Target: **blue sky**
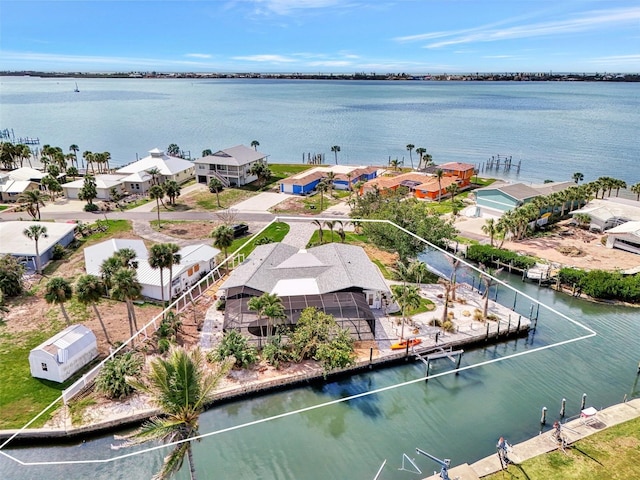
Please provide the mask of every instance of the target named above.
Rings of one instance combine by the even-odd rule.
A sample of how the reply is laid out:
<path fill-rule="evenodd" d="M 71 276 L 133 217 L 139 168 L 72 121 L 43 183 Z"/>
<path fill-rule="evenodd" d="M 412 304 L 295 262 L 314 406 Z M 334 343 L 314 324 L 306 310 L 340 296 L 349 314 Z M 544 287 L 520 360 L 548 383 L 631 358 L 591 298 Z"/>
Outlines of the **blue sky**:
<path fill-rule="evenodd" d="M 119 0 L 64 1 L 0 0 L 0 70 L 89 71 L 308 72 L 442 73 L 538 71 L 571 72 L 640 72 L 640 2 L 611 0 L 206 0 L 197 1 Z"/>

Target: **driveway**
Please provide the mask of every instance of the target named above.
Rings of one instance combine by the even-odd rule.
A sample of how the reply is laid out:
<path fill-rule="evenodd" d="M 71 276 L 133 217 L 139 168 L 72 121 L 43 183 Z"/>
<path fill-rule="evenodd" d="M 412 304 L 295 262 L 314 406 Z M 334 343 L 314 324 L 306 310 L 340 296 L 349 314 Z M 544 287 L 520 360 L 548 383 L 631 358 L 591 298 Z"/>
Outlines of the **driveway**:
<path fill-rule="evenodd" d="M 240 212 L 267 212 L 270 208 L 287 199 L 289 196 L 285 194 L 269 192 L 264 192 L 257 195 L 232 206 L 231 208 Z"/>

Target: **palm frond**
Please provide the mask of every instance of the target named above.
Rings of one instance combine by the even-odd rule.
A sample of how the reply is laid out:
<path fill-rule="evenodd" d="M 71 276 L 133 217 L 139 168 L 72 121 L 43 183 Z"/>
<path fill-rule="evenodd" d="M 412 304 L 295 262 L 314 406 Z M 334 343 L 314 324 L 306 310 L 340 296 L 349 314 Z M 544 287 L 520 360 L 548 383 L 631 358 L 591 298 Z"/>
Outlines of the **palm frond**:
<path fill-rule="evenodd" d="M 152 480 L 166 480 L 179 471 L 183 464 L 185 455 L 190 447 L 190 442 L 186 442 L 179 444 L 165 457 L 161 469 L 152 478 Z"/>

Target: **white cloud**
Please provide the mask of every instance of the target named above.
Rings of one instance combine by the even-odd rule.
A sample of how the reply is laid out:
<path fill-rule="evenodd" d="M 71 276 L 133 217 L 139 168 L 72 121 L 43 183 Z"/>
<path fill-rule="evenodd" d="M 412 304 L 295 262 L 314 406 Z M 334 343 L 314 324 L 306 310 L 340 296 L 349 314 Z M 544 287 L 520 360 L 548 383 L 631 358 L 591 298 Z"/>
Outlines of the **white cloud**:
<path fill-rule="evenodd" d="M 186 57 L 193 58 L 208 59 L 212 58 L 212 55 L 208 54 L 194 53 L 189 53 L 185 55 Z"/>
<path fill-rule="evenodd" d="M 618 55 L 603 57 L 595 58 L 588 61 L 591 63 L 602 65 L 611 65 L 628 66 L 635 67 L 635 71 L 640 70 L 640 54 L 632 54 L 630 55 Z"/>
<path fill-rule="evenodd" d="M 297 61 L 293 59 L 285 56 L 280 55 L 266 54 L 261 55 L 257 55 L 241 56 L 232 57 L 232 59 L 237 60 L 249 61 L 262 63 L 266 62 L 277 63 L 291 63 Z"/>
<path fill-rule="evenodd" d="M 250 0 L 256 5 L 256 13 L 266 13 L 268 12 L 280 15 L 289 15 L 301 10 L 327 8 L 325 7 L 337 6 L 344 2 L 337 0 Z"/>

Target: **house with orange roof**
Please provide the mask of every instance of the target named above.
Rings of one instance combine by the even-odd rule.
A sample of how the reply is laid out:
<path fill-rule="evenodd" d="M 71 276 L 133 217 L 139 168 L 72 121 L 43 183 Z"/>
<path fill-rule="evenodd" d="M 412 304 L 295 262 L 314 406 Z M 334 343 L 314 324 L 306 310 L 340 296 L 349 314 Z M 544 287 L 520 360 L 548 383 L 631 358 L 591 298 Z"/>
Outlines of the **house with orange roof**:
<path fill-rule="evenodd" d="M 366 182 L 377 177 L 379 168 L 372 166 L 359 166 L 359 167 L 343 165 L 336 166 L 316 167 L 284 179 L 280 183 L 280 192 L 285 193 L 303 195 L 310 193 L 315 190 L 318 184 L 331 172 L 334 174 L 333 184 L 333 188 L 337 190 L 351 190 L 355 184 L 362 181 Z"/>
<path fill-rule="evenodd" d="M 414 188 L 416 198 L 424 199 L 437 200 L 440 195 L 440 199 L 448 194 L 447 188 L 454 183 L 460 184 L 460 180 L 454 176 L 444 176 L 438 181 L 437 177 L 431 176 L 428 181 Z"/>
<path fill-rule="evenodd" d="M 456 162 L 449 162 L 435 166 L 435 170 L 439 169 L 443 171 L 446 176 L 453 176 L 460 180 L 458 184 L 461 189 L 471 184 L 472 178 L 475 172 L 475 166 L 471 164 Z"/>

